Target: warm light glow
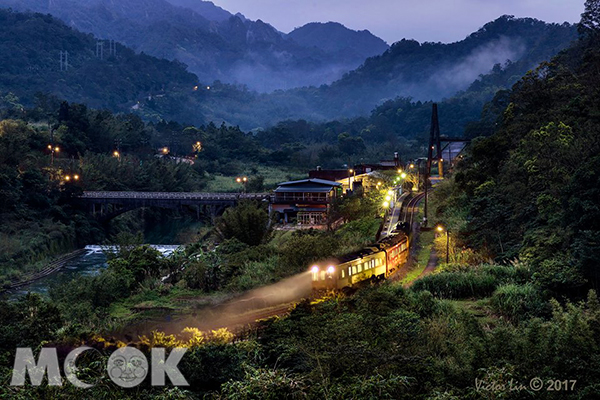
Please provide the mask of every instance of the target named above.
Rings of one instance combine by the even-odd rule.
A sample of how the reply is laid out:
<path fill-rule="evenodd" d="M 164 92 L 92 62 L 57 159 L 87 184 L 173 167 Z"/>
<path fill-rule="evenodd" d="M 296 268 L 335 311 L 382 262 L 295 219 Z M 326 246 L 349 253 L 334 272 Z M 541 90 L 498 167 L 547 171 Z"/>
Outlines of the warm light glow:
<path fill-rule="evenodd" d="M 401 176 L 402 179 L 404 179 L 408 176 L 407 175 L 406 173 L 402 173 Z"/>
<path fill-rule="evenodd" d="M 199 87 L 198 86 L 194 86 L 194 91 L 197 91 Z"/>
<path fill-rule="evenodd" d="M 399 174 L 402 173 L 402 169 L 398 169 L 397 171 Z"/>
<path fill-rule="evenodd" d="M 383 202 L 382 206 L 385 208 L 388 208 L 389 207 L 389 203 L 390 202 L 387 201 Z"/>
<path fill-rule="evenodd" d="M 316 265 L 314 265 L 311 269 L 312 273 L 316 274 L 317 273 L 319 272 L 319 267 Z"/>
<path fill-rule="evenodd" d="M 59 147 L 55 147 L 54 151 L 57 152 L 61 151 L 60 150 L 60 148 Z"/>
<path fill-rule="evenodd" d="M 392 194 L 393 196 L 393 190 L 390 190 L 386 193 L 391 196 Z"/>
<path fill-rule="evenodd" d="M 380 186 L 382 183 L 383 182 L 377 182 L 377 186 Z"/>
<path fill-rule="evenodd" d="M 439 225 L 438 227 L 437 225 L 437 231 L 439 232 L 443 232 L 444 230 L 443 226 Z"/>
<path fill-rule="evenodd" d="M 115 157 L 119 157 L 120 155 L 118 151 L 114 151 L 113 154 Z"/>
<path fill-rule="evenodd" d="M 349 172 L 352 173 L 355 171 L 353 169 L 349 169 Z"/>
<path fill-rule="evenodd" d="M 389 195 L 385 197 L 386 202 L 389 202 L 391 200 L 391 196 Z"/>
<path fill-rule="evenodd" d="M 66 181 L 70 181 L 70 176 L 68 175 L 64 177 L 66 178 L 65 179 Z"/>
<path fill-rule="evenodd" d="M 333 274 L 335 270 L 334 266 L 332 265 L 328 267 L 327 270 L 328 274 Z"/>
<path fill-rule="evenodd" d="M 236 181 L 239 183 L 241 183 L 242 179 L 238 177 L 237 179 L 236 177 Z"/>
<path fill-rule="evenodd" d="M 411 164 L 410 163 L 409 168 L 413 169 L 411 168 L 414 168 L 414 164 Z"/>
<path fill-rule="evenodd" d="M 247 177 L 243 177 L 242 180 L 245 182 L 247 182 L 248 178 Z"/>
<path fill-rule="evenodd" d="M 52 150 L 52 145 L 49 144 L 47 147 L 48 149 Z"/>
<path fill-rule="evenodd" d="M 169 150 L 167 147 L 165 147 L 162 149 L 162 153 L 164 154 L 168 154 Z"/>
<path fill-rule="evenodd" d="M 74 180 L 79 180 L 79 175 L 76 174 L 73 176 Z"/>
<path fill-rule="evenodd" d="M 212 88 L 209 86 L 207 86 L 206 89 L 209 90 Z"/>

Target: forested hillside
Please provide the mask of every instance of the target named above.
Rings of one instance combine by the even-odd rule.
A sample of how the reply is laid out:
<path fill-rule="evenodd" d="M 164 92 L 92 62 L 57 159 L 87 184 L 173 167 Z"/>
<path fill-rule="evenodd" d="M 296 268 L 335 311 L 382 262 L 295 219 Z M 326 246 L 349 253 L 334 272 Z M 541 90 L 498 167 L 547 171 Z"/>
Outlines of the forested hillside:
<path fill-rule="evenodd" d="M 453 183 L 444 186 L 441 196 L 447 199 L 439 210 L 440 218 L 451 218 L 462 245 L 478 248 L 501 260 L 521 259 L 531 263 L 535 269 L 534 279 L 545 287 L 560 292 L 570 292 L 591 286 L 598 287 L 600 272 L 598 267 L 600 231 L 598 205 L 600 201 L 600 77 L 598 73 L 600 65 L 600 30 L 597 26 L 593 29 L 584 30 L 578 43 L 528 74 L 518 82 L 510 92 L 500 94 L 488 108 L 487 121 L 482 121 L 494 135 L 474 141 L 468 158 L 462 163 Z M 457 214 L 465 217 L 456 219 Z"/>
<path fill-rule="evenodd" d="M 107 108 L 113 111 L 132 111 L 148 120 L 158 121 L 162 118 L 200 124 L 210 121 L 239 125 L 246 130 L 268 127 L 282 120 L 324 121 L 367 114 L 377 104 L 382 103 L 373 115 L 383 117 L 385 134 L 389 135 L 391 129 L 401 129 L 400 136 L 417 137 L 426 131 L 428 108 L 416 103 L 406 107 L 395 107 L 405 102 L 405 89 L 394 86 L 399 78 L 390 73 L 377 72 L 392 68 L 403 76 L 415 72 L 415 82 L 437 72 L 433 63 L 417 61 L 440 54 L 440 59 L 459 64 L 462 56 L 453 55 L 456 46 L 461 48 L 461 54 L 472 54 L 499 43 L 507 43 L 508 36 L 529 35 L 529 42 L 518 47 L 525 53 L 511 62 L 493 67 L 493 60 L 486 65 L 490 72 L 471 84 L 465 77 L 459 86 L 467 90 L 444 102 L 440 110 L 450 109 L 444 130 L 451 135 L 460 134 L 469 121 L 476 120 L 484 103 L 499 89 L 507 88 L 536 62 L 548 59 L 557 51 L 567 45 L 575 29 L 570 26 L 548 25 L 538 21 L 502 18 L 464 42 L 451 45 L 412 43 L 419 52 L 403 61 L 392 56 L 408 45 L 401 42 L 381 57 L 370 59 L 365 66 L 332 85 L 261 94 L 239 87 L 218 82 L 210 83 L 200 81 L 180 63 L 157 59 L 144 54 L 138 54 L 117 43 L 117 57 L 110 54 L 108 41 L 104 41 L 104 56 L 101 61 L 96 55 L 96 39 L 72 29 L 49 16 L 0 11 L 3 23 L 0 29 L 2 37 L 15 39 L 2 41 L 2 53 L 11 56 L 11 62 L 2 64 L 0 78 L 0 93 L 9 107 L 32 106 L 35 93 L 49 93 L 70 101 L 83 102 L 95 108 Z M 447 81 L 428 79 L 430 89 L 448 90 Z M 69 65 L 66 71 L 60 71 L 60 51 L 69 51 Z M 384 102 L 387 93 L 392 101 Z M 484 60 L 478 66 L 484 69 Z"/>
<path fill-rule="evenodd" d="M 215 18 L 216 7 L 193 5 L 188 2 L 159 0 L 139 0 L 119 1 L 97 0 L 55 0 L 50 2 L 34 0 L 0 0 L 0 5 L 22 11 L 27 10 L 52 14 L 74 28 L 102 39 L 114 39 L 135 50 L 158 57 L 184 62 L 202 81 L 209 82 L 216 80 L 234 84 L 243 84 L 254 90 L 263 91 L 329 83 L 338 78 L 344 73 L 359 66 L 373 51 L 348 54 L 338 52 L 329 52 L 313 46 L 304 47 L 261 20 L 252 21 L 236 15 L 225 18 L 221 11 Z"/>
<path fill-rule="evenodd" d="M 370 32 L 366 30 L 360 31 L 354 31 L 345 27 L 341 24 L 333 22 L 325 23 L 310 23 L 295 29 L 287 35 L 298 43 L 306 47 L 316 47 L 343 59 L 351 59 L 358 62 L 357 66 L 361 64 L 366 58 L 376 56 L 385 52 L 389 47 L 383 40 L 375 36 Z"/>

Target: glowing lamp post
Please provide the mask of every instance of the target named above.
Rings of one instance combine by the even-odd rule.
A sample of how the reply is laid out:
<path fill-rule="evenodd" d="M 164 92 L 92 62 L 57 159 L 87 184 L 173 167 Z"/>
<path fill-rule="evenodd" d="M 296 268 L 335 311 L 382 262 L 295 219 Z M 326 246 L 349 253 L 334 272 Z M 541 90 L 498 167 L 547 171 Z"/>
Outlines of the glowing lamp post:
<path fill-rule="evenodd" d="M 438 225 L 436 228 L 439 233 L 446 232 L 446 264 L 449 264 L 449 229 L 445 229 L 442 225 Z"/>
<path fill-rule="evenodd" d="M 53 165 L 55 154 L 60 152 L 60 148 L 58 146 L 54 146 L 51 144 L 50 144 L 46 147 L 50 150 L 51 156 L 51 165 Z"/>

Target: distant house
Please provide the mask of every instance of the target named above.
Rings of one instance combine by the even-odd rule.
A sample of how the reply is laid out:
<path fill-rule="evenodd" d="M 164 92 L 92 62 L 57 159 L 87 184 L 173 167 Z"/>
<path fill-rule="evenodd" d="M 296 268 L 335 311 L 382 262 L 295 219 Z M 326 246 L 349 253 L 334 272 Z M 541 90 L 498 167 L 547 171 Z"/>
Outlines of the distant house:
<path fill-rule="evenodd" d="M 334 199 L 342 195 L 342 184 L 333 181 L 318 179 L 306 179 L 302 180 L 281 183 L 275 191 L 271 206 L 271 213 L 276 214 L 278 222 L 309 226 L 324 225 L 327 223 L 328 212 Z"/>

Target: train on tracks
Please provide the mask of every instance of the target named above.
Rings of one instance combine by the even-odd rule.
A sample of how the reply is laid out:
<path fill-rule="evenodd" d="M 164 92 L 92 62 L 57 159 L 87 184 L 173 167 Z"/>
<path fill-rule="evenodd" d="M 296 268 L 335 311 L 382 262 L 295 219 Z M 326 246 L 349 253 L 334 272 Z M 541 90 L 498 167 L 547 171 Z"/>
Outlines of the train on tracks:
<path fill-rule="evenodd" d="M 373 245 L 354 253 L 313 264 L 310 268 L 312 280 L 312 289 L 317 290 L 340 290 L 357 286 L 364 281 L 386 279 L 407 262 L 409 251 L 409 237 L 403 232 L 399 232 Z"/>

